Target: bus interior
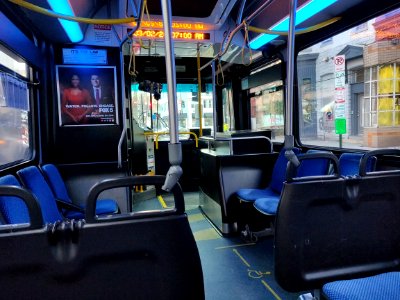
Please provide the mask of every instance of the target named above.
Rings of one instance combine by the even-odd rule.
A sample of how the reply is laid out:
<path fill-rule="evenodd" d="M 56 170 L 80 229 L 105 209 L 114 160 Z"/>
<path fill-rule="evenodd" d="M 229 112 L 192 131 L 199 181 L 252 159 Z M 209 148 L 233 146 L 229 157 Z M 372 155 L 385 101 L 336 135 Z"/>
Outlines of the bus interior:
<path fill-rule="evenodd" d="M 211 0 L 186 2 L 182 0 L 2 0 L 0 4 L 0 203 L 0 283 L 3 299 L 112 299 L 368 299 L 400 299 L 400 2 L 395 0 Z"/>

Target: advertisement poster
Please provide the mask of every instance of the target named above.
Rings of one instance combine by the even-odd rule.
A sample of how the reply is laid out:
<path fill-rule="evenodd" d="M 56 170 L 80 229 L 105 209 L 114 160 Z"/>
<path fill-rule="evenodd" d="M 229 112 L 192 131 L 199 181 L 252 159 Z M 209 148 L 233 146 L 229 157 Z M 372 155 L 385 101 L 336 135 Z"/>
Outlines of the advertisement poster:
<path fill-rule="evenodd" d="M 116 68 L 111 66 L 94 66 L 58 65 L 56 69 L 57 90 L 58 94 L 59 122 L 60 126 L 80 126 L 103 125 L 118 124 L 117 105 L 117 91 Z"/>

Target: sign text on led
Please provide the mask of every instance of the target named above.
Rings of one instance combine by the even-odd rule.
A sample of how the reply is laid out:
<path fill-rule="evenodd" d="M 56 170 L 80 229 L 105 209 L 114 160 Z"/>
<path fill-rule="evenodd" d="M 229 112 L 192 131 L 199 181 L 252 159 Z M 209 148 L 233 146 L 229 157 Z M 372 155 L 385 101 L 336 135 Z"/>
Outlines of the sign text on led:
<path fill-rule="evenodd" d="M 172 33 L 172 37 L 173 39 L 194 40 L 198 40 L 200 41 L 205 40 L 209 40 L 210 38 L 210 33 L 193 32 L 187 31 L 173 31 Z M 139 29 L 133 33 L 133 37 L 140 38 L 161 39 L 165 38 L 164 37 L 164 31 L 162 30 L 153 30 Z"/>
<path fill-rule="evenodd" d="M 207 30 L 207 26 L 205 24 L 201 23 L 192 23 L 176 22 L 172 22 L 172 28 L 174 29 L 195 30 Z M 148 28 L 163 28 L 163 22 L 158 20 L 148 21 L 143 20 L 141 23 L 141 27 Z M 138 23 L 134 22 L 133 22 L 129 24 L 132 26 L 136 28 L 137 24 Z"/>

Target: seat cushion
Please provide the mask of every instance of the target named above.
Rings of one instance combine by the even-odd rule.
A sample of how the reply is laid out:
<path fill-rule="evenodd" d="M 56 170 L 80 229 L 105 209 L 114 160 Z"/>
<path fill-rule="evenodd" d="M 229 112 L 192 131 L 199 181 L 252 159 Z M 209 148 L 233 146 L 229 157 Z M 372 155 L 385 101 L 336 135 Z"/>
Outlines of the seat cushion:
<path fill-rule="evenodd" d="M 264 189 L 241 189 L 237 191 L 237 196 L 238 196 L 240 200 L 247 202 L 253 202 L 257 199 L 262 198 L 273 196 L 275 196 L 279 197 L 279 194 L 275 193 L 272 189 L 268 188 Z"/>
<path fill-rule="evenodd" d="M 385 273 L 374 276 L 364 278 L 349 280 L 344 280 L 332 282 L 324 285 L 322 290 L 327 299 L 334 300 L 363 300 L 367 299 L 371 300 L 378 299 L 400 299 L 400 272 L 388 272 L 390 273 Z"/>
<path fill-rule="evenodd" d="M 254 203 L 254 206 L 257 210 L 266 215 L 276 215 L 277 210 L 279 203 L 280 197 L 281 196 L 277 195 L 275 196 L 271 196 L 257 199 Z"/>
<path fill-rule="evenodd" d="M 99 199 L 96 203 L 96 215 L 101 215 L 112 214 L 118 212 L 118 207 L 115 201 L 111 199 Z M 84 213 L 76 211 L 65 211 L 65 216 L 70 219 L 83 219 L 84 217 Z"/>

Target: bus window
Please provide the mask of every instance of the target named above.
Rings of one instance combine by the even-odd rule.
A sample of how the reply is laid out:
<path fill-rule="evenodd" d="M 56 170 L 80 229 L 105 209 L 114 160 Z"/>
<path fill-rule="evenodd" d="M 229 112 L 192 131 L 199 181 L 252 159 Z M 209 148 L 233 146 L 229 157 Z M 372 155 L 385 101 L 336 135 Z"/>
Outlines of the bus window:
<path fill-rule="evenodd" d="M 6 68 L 26 77 L 28 67 L 26 63 L 20 61 L 21 59 L 12 57 L 4 48 L 0 48 L 0 168 L 13 163 L 30 159 L 32 154 L 31 145 L 31 130 L 29 124 L 30 113 L 29 106 L 29 98 L 28 87 L 26 81 L 20 79 L 8 72 Z"/>
<path fill-rule="evenodd" d="M 223 88 L 222 93 L 222 98 L 223 106 L 222 104 L 223 112 L 223 130 L 224 132 L 229 131 L 231 131 L 235 129 L 235 124 L 234 113 L 233 102 L 232 89 L 231 85 L 228 85 L 228 87 Z"/>
<path fill-rule="evenodd" d="M 272 132 L 271 136 L 274 141 L 284 141 L 284 115 L 283 108 L 284 110 L 283 99 L 283 82 L 279 80 L 274 82 L 263 85 L 250 89 L 250 94 L 253 95 L 250 99 L 251 129 L 254 130 L 259 130 L 270 129 Z"/>
<path fill-rule="evenodd" d="M 157 100 L 149 93 L 138 90 L 138 84 L 133 84 L 131 88 L 132 96 L 132 104 L 133 116 L 141 127 L 151 129 L 156 132 L 169 131 L 169 117 L 168 108 L 167 87 L 166 83 L 162 85 L 161 99 Z M 177 104 L 178 112 L 179 130 L 187 132 L 192 128 L 199 128 L 200 124 L 199 120 L 198 97 L 198 86 L 195 84 L 177 84 Z M 212 88 L 210 84 L 206 84 L 201 94 L 202 108 L 202 124 L 203 128 L 213 128 L 213 113 Z"/>
<path fill-rule="evenodd" d="M 362 148 L 369 149 L 391 147 L 400 147 L 400 34 L 398 30 L 393 30 L 400 21 L 400 9 L 397 9 L 339 34 L 301 51 L 297 57 L 298 81 L 298 90 L 300 105 L 299 115 L 300 137 L 303 144 L 351 148 Z"/>

